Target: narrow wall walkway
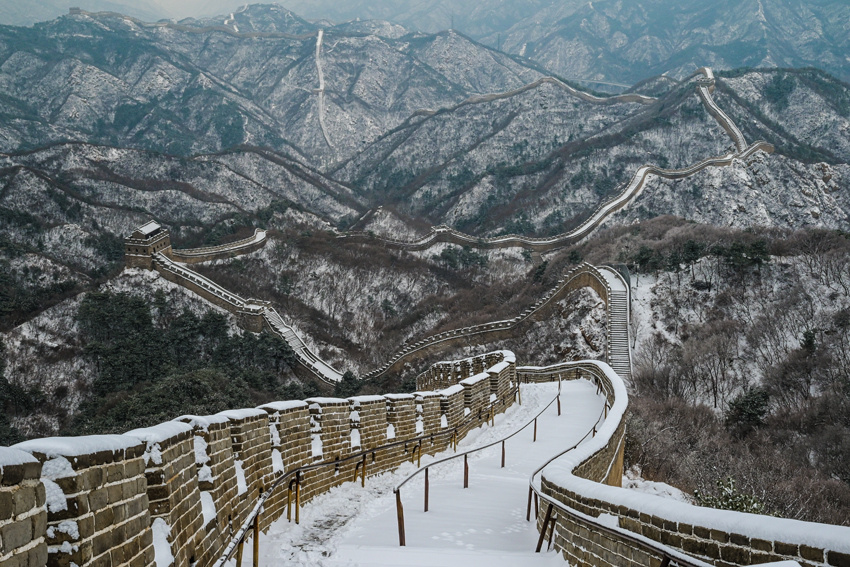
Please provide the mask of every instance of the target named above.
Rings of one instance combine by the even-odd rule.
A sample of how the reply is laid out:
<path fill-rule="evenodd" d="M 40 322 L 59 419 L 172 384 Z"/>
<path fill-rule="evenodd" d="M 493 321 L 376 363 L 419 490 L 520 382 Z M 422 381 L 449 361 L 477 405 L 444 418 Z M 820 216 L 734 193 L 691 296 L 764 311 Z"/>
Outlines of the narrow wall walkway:
<path fill-rule="evenodd" d="M 470 487 L 463 490 L 463 459 L 441 465 L 430 472 L 430 512 L 423 513 L 423 480 L 421 476 L 402 489 L 406 525 L 407 547 L 399 547 L 393 487 L 415 469 L 410 463 L 394 472 L 368 479 L 365 488 L 350 482 L 315 498 L 301 512 L 301 525 L 278 520 L 260 540 L 260 565 L 329 566 L 401 566 L 494 567 L 524 565 L 564 567 L 563 559 L 556 553 L 534 554 L 538 534 L 534 522 L 525 521 L 529 474 L 555 453 L 573 444 L 587 432 L 602 411 L 603 399 L 588 381 L 563 382 L 562 414 L 559 418 L 554 404 L 538 421 L 538 442 L 532 443 L 533 430 L 528 428 L 506 444 L 506 468 L 500 469 L 501 451 L 499 445 L 470 457 Z M 521 427 L 557 394 L 557 382 L 535 385 L 523 385 L 523 406 L 514 405 L 504 414 L 496 416 L 496 428 L 485 426 L 472 432 L 460 444 L 461 451 L 498 439 Z M 250 565 L 252 544 L 248 543 L 242 565 Z M 448 453 L 423 458 L 423 464 L 452 454 Z"/>

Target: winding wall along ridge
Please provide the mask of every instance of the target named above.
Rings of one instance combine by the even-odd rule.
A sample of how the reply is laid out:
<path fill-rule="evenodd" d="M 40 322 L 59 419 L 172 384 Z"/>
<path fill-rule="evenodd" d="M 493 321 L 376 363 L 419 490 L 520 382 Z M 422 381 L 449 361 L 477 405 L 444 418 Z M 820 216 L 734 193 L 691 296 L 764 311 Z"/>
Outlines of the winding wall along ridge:
<path fill-rule="evenodd" d="M 469 343 L 471 339 L 478 344 L 503 339 L 525 323 L 539 319 L 558 301 L 571 291 L 585 287 L 590 287 L 595 290 L 606 305 L 606 319 L 609 321 L 605 352 L 606 360 L 610 360 L 612 349 L 611 302 L 612 292 L 608 278 L 622 278 L 613 270 L 595 267 L 585 262 L 569 271 L 556 285 L 518 316 L 512 319 L 492 322 L 443 332 L 420 340 L 406 346 L 390 357 L 384 365 L 364 375 L 363 379 L 372 380 L 398 369 L 413 358 L 426 355 L 458 342 Z"/>
<path fill-rule="evenodd" d="M 530 489 L 541 497 L 541 512 L 551 503 L 555 512 L 554 544 L 571 564 L 599 567 L 657 567 L 666 556 L 685 565 L 750 565 L 778 561 L 797 561 L 800 565 L 844 567 L 850 563 L 850 528 L 732 511 L 706 508 L 621 488 L 625 434 L 625 418 L 628 402 L 626 386 L 620 376 L 605 364 L 597 361 L 586 361 L 579 363 L 566 363 L 544 367 L 517 367 L 519 382 L 547 381 L 577 367 L 583 375 L 590 375 L 608 401 L 604 422 L 593 426 L 591 439 L 552 458 L 530 478 Z M 544 528 L 542 512 L 537 527 Z"/>
<path fill-rule="evenodd" d="M 551 237 L 530 237 L 513 234 L 489 238 L 481 238 L 466 234 L 444 225 L 435 226 L 427 235 L 412 241 L 388 238 L 365 232 L 346 232 L 337 237 L 343 239 L 376 241 L 392 247 L 415 251 L 425 250 L 438 243 L 448 243 L 482 249 L 518 247 L 539 252 L 545 252 L 571 245 L 587 236 L 608 217 L 626 206 L 641 193 L 650 175 L 673 180 L 688 177 L 708 167 L 723 167 L 731 165 L 733 161 L 746 159 L 756 151 L 773 152 L 773 146 L 761 140 L 747 146 L 743 134 L 712 98 L 711 93 L 714 88 L 714 77 L 710 68 L 701 68 L 698 72 L 705 76 L 697 82 L 697 91 L 706 109 L 729 135 L 736 146 L 736 151 L 722 156 L 710 157 L 690 166 L 679 169 L 667 169 L 648 164 L 640 167 L 617 195 L 599 206 L 588 218 L 572 231 Z"/>
<path fill-rule="evenodd" d="M 236 241 L 216 246 L 203 247 L 191 249 L 172 249 L 171 254 L 171 259 L 176 262 L 187 264 L 196 263 L 231 257 L 236 255 L 248 253 L 260 248 L 266 244 L 267 240 L 267 230 L 256 228 L 254 234 L 250 237 Z"/>

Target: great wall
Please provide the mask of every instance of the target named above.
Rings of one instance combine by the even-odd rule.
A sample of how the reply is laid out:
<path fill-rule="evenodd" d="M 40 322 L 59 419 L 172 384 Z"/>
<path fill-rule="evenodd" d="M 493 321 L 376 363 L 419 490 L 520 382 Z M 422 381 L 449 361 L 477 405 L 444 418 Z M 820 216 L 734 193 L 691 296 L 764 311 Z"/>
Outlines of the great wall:
<path fill-rule="evenodd" d="M 37 439 L 0 449 L 0 567 L 77 567 L 85 565 L 205 567 L 240 558 L 245 541 L 259 542 L 259 533 L 284 517 L 298 522 L 301 505 L 341 483 L 365 480 L 407 462 L 454 448 L 468 433 L 521 400 L 522 391 L 547 381 L 587 380 L 595 385 L 605 407 L 596 421 L 586 423 L 585 439 L 548 459 L 529 480 L 529 520 L 532 495 L 540 502 L 536 520 L 542 543 L 547 538 L 571 565 L 664 567 L 673 564 L 690 567 L 748 565 L 791 560 L 803 566 L 850 567 L 850 528 L 703 508 L 621 489 L 627 401 L 626 381 L 631 374 L 628 285 L 615 269 L 584 264 L 570 272 L 531 308 L 516 318 L 441 334 L 407 346 L 369 377 L 393 371 L 400 360 L 424 359 L 455 340 L 493 341 L 531 318 L 546 316 L 548 307 L 570 290 L 591 286 L 607 305 L 608 338 L 604 361 L 567 362 L 545 367 L 517 366 L 513 352 L 497 351 L 458 361 L 434 363 L 417 378 L 417 393 L 285 401 L 208 416 L 183 416 L 162 424 L 117 435 Z M 270 330 L 294 345 L 305 344 L 269 304 L 242 298 L 182 265 L 252 252 L 266 243 L 265 232 L 226 246 L 172 251 L 168 232 L 150 222 L 125 240 L 127 266 L 152 269 L 234 314 L 242 327 L 254 332 Z M 323 381 L 334 382 L 340 374 L 304 347 L 295 350 L 302 365 Z M 735 140 L 739 157 L 749 151 L 739 131 L 718 107 L 713 113 Z M 705 70 L 699 94 L 710 108 L 710 70 Z M 534 241 L 517 237 L 515 244 L 536 250 Z"/>
<path fill-rule="evenodd" d="M 367 232 L 352 231 L 340 234 L 338 238 L 358 241 L 370 241 L 405 250 L 425 250 L 438 243 L 449 243 L 472 248 L 487 249 L 519 247 L 536 252 L 547 252 L 579 242 L 586 237 L 606 219 L 629 204 L 640 195 L 650 175 L 672 180 L 689 177 L 709 167 L 728 167 L 736 160 L 745 160 L 758 151 L 773 153 L 774 147 L 766 142 L 760 140 L 748 146 L 742 132 L 716 103 L 711 95 L 715 88 L 715 78 L 711 69 L 703 67 L 692 76 L 703 75 L 696 82 L 698 95 L 709 113 L 735 142 L 736 151 L 720 156 L 710 157 L 688 167 L 680 169 L 665 169 L 649 164 L 641 166 L 615 196 L 600 205 L 576 228 L 568 232 L 553 236 L 536 238 L 513 234 L 488 238 L 482 238 L 466 234 L 444 225 L 432 227 L 429 233 L 416 240 L 406 240 L 394 239 Z"/>

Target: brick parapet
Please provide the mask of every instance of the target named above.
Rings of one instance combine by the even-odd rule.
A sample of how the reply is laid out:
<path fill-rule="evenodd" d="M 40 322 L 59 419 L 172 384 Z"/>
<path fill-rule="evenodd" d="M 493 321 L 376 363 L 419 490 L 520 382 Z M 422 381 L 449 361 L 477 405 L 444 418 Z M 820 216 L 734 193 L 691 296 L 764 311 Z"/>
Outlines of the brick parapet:
<path fill-rule="evenodd" d="M 234 463 L 230 425 L 229 420 L 222 416 L 182 416 L 176 420 L 192 426 L 193 444 L 195 451 L 195 471 L 198 481 L 198 489 L 202 498 L 207 498 L 213 509 L 206 512 L 211 513 L 209 518 L 203 516 L 203 538 L 196 552 L 196 567 L 208 567 L 214 563 L 215 553 L 225 545 L 226 539 L 234 530 L 233 505 L 237 497 L 237 481 Z"/>
<path fill-rule="evenodd" d="M 205 537 L 205 529 L 202 512 L 195 453 L 195 439 L 191 425 L 175 421 L 150 428 L 134 430 L 124 434 L 146 443 L 144 456 L 147 491 L 151 521 L 160 517 L 169 527 L 169 540 L 174 567 L 188 567 L 195 564 L 202 551 L 202 543 Z"/>
<path fill-rule="evenodd" d="M 309 408 L 307 403 L 302 401 L 288 401 L 268 404 L 259 407 L 268 414 L 273 466 L 273 474 L 278 475 L 312 463 L 312 458 Z M 285 513 L 287 502 L 287 491 L 283 489 L 277 489 L 266 503 L 266 510 L 269 521 L 274 521 L 279 518 Z"/>
<path fill-rule="evenodd" d="M 393 441 L 410 441 L 366 456 L 368 476 L 394 468 L 423 454 L 444 450 L 450 439 L 441 423 L 444 404 L 455 427 L 464 425 L 464 386 L 456 386 L 453 391 L 381 396 L 362 396 L 344 400 L 328 398 L 272 403 L 257 409 L 227 411 L 213 416 L 183 416 L 171 422 L 119 436 L 104 436 L 111 441 L 120 440 L 120 448 L 102 449 L 103 436 L 28 441 L 35 467 L 55 459 L 51 449 L 66 446 L 65 454 L 73 454 L 63 474 L 37 480 L 38 471 L 30 473 L 37 500 L 44 507 L 44 485 L 51 482 L 63 494 L 68 510 L 43 511 L 44 526 L 29 529 L 33 539 L 26 548 L 28 567 L 82 565 L 88 561 L 135 567 L 148 567 L 154 560 L 152 521 L 160 519 L 167 524 L 175 567 L 193 563 L 198 567 L 210 567 L 245 520 L 258 495 L 275 481 L 275 476 L 315 462 L 312 452 L 312 434 L 317 433 L 323 444 L 323 460 L 343 459 L 355 452 L 372 450 Z M 338 484 L 351 480 L 359 460 L 325 467 L 302 474 L 302 503 Z M 284 485 L 266 503 L 260 525 L 262 530 L 286 512 L 286 489 Z M 71 539 L 65 521 L 74 521 L 81 537 Z M 352 427 L 360 432 L 360 447 L 351 447 Z M 488 397 L 491 377 L 489 373 L 481 383 Z M 392 423 L 396 437 L 387 440 L 387 426 Z M 7 468 L 2 479 L 12 478 L 14 468 Z M 244 490 L 239 489 L 240 475 L 244 475 Z M 475 427 L 483 421 L 469 417 Z"/>
<path fill-rule="evenodd" d="M 29 453 L 5 447 L 0 447 L 0 515 L 0 565 L 12 567 L 37 567 L 46 564 L 48 558 L 46 536 L 47 512 L 45 504 L 45 488 L 40 479 L 42 464 Z"/>
<path fill-rule="evenodd" d="M 78 565 L 93 564 L 125 565 L 144 567 L 153 565 L 154 559 L 143 456 L 145 445 L 122 436 L 92 436 L 81 438 L 55 438 L 34 440 L 18 444 L 14 447 L 30 453 L 42 464 L 42 478 L 48 502 L 46 524 L 43 528 L 48 549 L 46 566 L 65 567 L 72 562 Z"/>
<path fill-rule="evenodd" d="M 417 392 L 414 394 L 416 406 L 417 435 L 433 435 L 439 433 L 441 429 L 440 421 L 441 413 L 441 408 L 440 404 L 441 396 L 438 392 Z"/>
<path fill-rule="evenodd" d="M 233 510 L 234 523 L 239 526 L 247 516 L 256 500 L 273 482 L 271 443 L 268 412 L 257 409 L 223 411 L 216 415 L 226 417 L 229 421 L 234 463 L 237 480 L 237 501 Z M 244 484 L 241 483 L 240 474 L 244 479 Z"/>
<path fill-rule="evenodd" d="M 349 398 L 350 408 L 350 426 L 352 430 L 357 429 L 359 436 L 359 445 L 350 447 L 352 452 L 363 451 L 379 447 L 387 443 L 387 436 L 388 412 L 386 399 L 382 396 L 361 396 L 359 397 Z"/>
<path fill-rule="evenodd" d="M 608 417 L 593 440 L 586 442 L 587 448 L 577 450 L 584 458 L 571 457 L 570 475 L 561 464 L 551 478 L 545 468 L 541 480 L 541 493 L 563 505 L 571 512 L 556 512 L 555 546 L 571 564 L 609 567 L 632 566 L 656 567 L 661 564 L 664 553 L 681 554 L 721 567 L 791 560 L 805 567 L 850 565 L 850 529 L 834 526 L 820 525 L 723 510 L 709 510 L 618 489 L 622 478 L 626 393 L 621 379 L 606 366 L 596 363 L 555 370 L 524 368 L 519 370 L 520 381 L 543 381 L 547 372 L 550 378 L 573 379 L 581 377 L 592 380 L 608 403 L 605 412 Z M 657 542 L 662 546 L 639 545 L 630 533 Z M 610 526 L 612 517 L 617 519 L 617 529 L 600 529 L 599 517 L 604 514 L 607 518 L 601 525 Z M 831 547 L 827 547 L 817 541 L 831 541 Z M 542 514 L 538 521 L 538 530 L 542 523 Z M 766 523 L 776 524 L 770 528 L 765 528 Z M 831 536 L 822 535 L 826 531 L 832 532 Z"/>

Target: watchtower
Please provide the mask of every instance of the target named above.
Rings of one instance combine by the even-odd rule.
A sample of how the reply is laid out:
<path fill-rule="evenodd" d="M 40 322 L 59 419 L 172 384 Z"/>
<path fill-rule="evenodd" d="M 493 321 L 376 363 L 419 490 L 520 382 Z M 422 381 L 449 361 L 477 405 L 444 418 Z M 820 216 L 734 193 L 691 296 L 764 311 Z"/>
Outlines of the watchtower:
<path fill-rule="evenodd" d="M 148 269 L 153 269 L 152 257 L 156 252 L 163 252 L 166 256 L 171 257 L 171 245 L 169 232 L 158 223 L 153 220 L 139 227 L 129 236 L 125 238 L 125 267 L 138 267 Z"/>

